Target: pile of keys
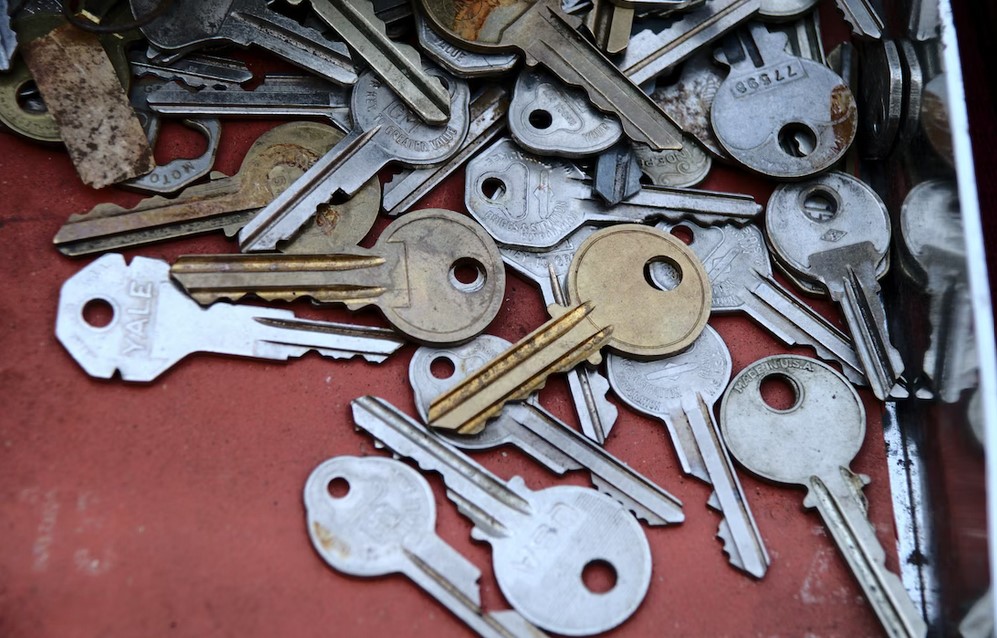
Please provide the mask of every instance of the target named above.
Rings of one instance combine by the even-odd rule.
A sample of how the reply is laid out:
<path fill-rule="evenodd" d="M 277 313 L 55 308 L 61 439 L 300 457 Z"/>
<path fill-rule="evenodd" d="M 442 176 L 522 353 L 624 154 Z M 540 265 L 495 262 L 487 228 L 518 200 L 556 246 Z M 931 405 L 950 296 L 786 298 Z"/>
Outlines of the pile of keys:
<path fill-rule="evenodd" d="M 602 448 L 619 414 L 606 395 L 665 423 L 684 472 L 713 487 L 708 505 L 722 514 L 718 535 L 731 566 L 761 580 L 772 562 L 734 465 L 776 483 L 805 487 L 805 507 L 816 508 L 889 636 L 924 636 L 928 628 L 897 575 L 888 571 L 862 495 L 868 479 L 848 469 L 865 439 L 866 415 L 856 385 L 887 402 L 926 392 L 952 403 L 976 380 L 971 345 L 950 336 L 971 328 L 965 286 L 959 209 L 951 176 L 931 176 L 911 191 L 899 214 L 904 268 L 931 293 L 932 340 L 921 370 L 907 370 L 891 339 L 879 282 L 891 265 L 894 223 L 877 191 L 855 176 L 858 158 L 880 158 L 913 139 L 927 139 L 943 161 L 952 151 L 933 114 L 941 93 L 920 43 L 938 38 L 938 16 L 932 1 L 915 2 L 905 37 L 886 40 L 882 21 L 868 0 L 836 0 L 856 39 L 825 55 L 815 0 L 311 0 L 200 2 L 196 0 L 99 0 L 71 8 L 49 0 L 15 3 L 0 24 L 0 120 L 11 133 L 66 146 L 85 184 L 113 184 L 152 195 L 130 209 L 106 203 L 70 216 L 53 241 L 70 257 L 101 255 L 63 284 L 55 334 L 87 374 L 149 383 L 191 352 L 284 360 L 313 352 L 380 363 L 411 341 L 419 345 L 408 368 L 419 419 L 372 395 L 352 400 L 352 423 L 393 456 L 334 457 L 313 470 L 304 489 L 308 533 L 318 554 L 336 570 L 359 577 L 404 573 L 482 636 L 590 635 L 618 627 L 642 604 L 652 578 L 650 549 L 642 527 L 680 524 L 686 517 L 680 500 Z M 481 608 L 477 568 L 436 535 L 434 494 L 418 470 L 442 474 L 449 498 L 474 525 L 472 536 L 491 545 L 495 578 L 511 610 L 488 613 Z M 709 317 L 744 312 L 786 346 L 809 346 L 815 357 L 785 354 L 760 359 L 733 376 L 731 355 Z M 538 285 L 551 318 L 514 344 L 486 333 L 506 299 L 506 268 Z M 587 470 L 594 489 L 565 484 L 534 491 L 519 477 L 502 480 L 466 452 L 514 444 L 553 473 Z M 249 117 L 289 119 L 257 138 L 234 176 L 211 172 L 225 119 Z M 238 253 L 125 260 L 116 250 L 218 230 L 238 241 Z M 279 304 L 239 304 L 243 298 L 378 308 L 390 328 L 302 319 Z M 697 190 L 716 162 L 779 182 L 764 208 L 749 195 Z M 178 118 L 207 139 L 204 155 L 157 165 L 152 153 L 163 118 Z M 554 374 L 565 374 L 582 433 L 540 406 L 537 393 Z M 232 46 L 268 51 L 301 70 L 256 78 L 237 57 L 218 57 Z M 443 182 L 463 171 L 467 214 L 417 205 Z M 760 387 L 773 377 L 787 381 L 796 395 L 788 410 L 769 406 Z M 593 564 L 609 565 L 616 579 L 609 591 L 592 591 L 581 576 Z M 801 295 L 825 297 L 839 305 L 847 332 L 817 313 Z M 381 211 L 395 217 L 371 247 L 360 247 Z M 73 55 L 85 73 L 66 72 L 56 55 Z M 109 306 L 110 318 L 95 322 L 91 309 Z"/>

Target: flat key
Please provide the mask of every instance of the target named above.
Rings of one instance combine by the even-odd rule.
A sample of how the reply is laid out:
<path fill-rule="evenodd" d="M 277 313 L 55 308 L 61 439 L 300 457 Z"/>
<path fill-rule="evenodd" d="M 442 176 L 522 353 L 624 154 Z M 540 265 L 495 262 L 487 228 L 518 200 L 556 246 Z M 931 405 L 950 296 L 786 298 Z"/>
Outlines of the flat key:
<path fill-rule="evenodd" d="M 641 189 L 641 167 L 632 144 L 628 140 L 616 144 L 606 151 L 598 156 L 593 171 L 593 192 L 600 197 L 608 206 L 614 206 L 638 194 Z"/>
<path fill-rule="evenodd" d="M 735 377 L 723 398 L 720 410 L 721 430 L 732 456 L 752 473 L 771 481 L 805 486 L 808 491 L 803 506 L 817 509 L 882 624 L 886 635 L 893 637 L 926 636 L 927 627 L 905 590 L 899 577 L 885 569 L 885 553 L 867 516 L 867 502 L 861 490 L 868 478 L 854 474 L 848 466 L 864 443 L 866 422 L 862 401 L 846 379 L 824 363 L 794 355 L 775 355 L 751 364 Z M 761 394 L 761 382 L 773 377 L 786 378 L 795 389 L 795 404 L 787 410 L 777 410 L 767 404 Z"/>
<path fill-rule="evenodd" d="M 342 303 L 352 310 L 374 304 L 393 326 L 408 337 L 421 343 L 448 344 L 464 342 L 482 332 L 497 315 L 505 294 L 505 278 L 500 255 L 494 243 L 479 226 L 462 214 L 440 209 L 424 209 L 399 218 L 387 227 L 371 249 L 356 247 L 329 254 L 282 254 L 193 255 L 180 257 L 172 267 L 172 275 L 199 303 L 208 304 L 220 299 L 237 299 L 251 294 L 266 300 L 290 301 L 302 296 L 324 303 Z"/>
<path fill-rule="evenodd" d="M 712 159 L 696 139 L 688 135 L 683 135 L 683 148 L 678 151 L 653 151 L 644 145 L 634 144 L 633 146 L 639 167 L 643 175 L 655 186 L 684 188 L 696 186 L 706 178 L 712 167 Z"/>
<path fill-rule="evenodd" d="M 604 346 L 641 358 L 663 357 L 688 347 L 704 328 L 709 314 L 710 284 L 701 264 L 683 244 L 663 232 L 642 226 L 625 224 L 597 231 L 582 243 L 574 257 L 568 275 L 567 297 L 573 301 L 570 307 L 548 306 L 553 318 L 431 403 L 429 414 L 430 426 L 472 435 L 484 428 L 488 419 L 500 413 L 505 402 L 524 399 L 543 386 L 548 375 L 567 371 L 586 359 L 596 365 L 601 360 L 600 349 Z M 681 282 L 667 292 L 651 285 L 643 274 L 648 264 L 659 261 L 671 262 L 681 275 Z"/>
<path fill-rule="evenodd" d="M 220 304 L 204 309 L 187 296 L 170 280 L 169 265 L 161 260 L 137 257 L 127 266 L 123 255 L 112 253 L 101 257 L 67 280 L 61 289 L 55 335 L 86 372 L 94 377 L 110 378 L 117 370 L 124 381 L 150 382 L 188 355 L 196 351 L 277 360 L 299 357 L 310 351 L 332 358 L 351 358 L 358 355 L 370 362 L 379 363 L 405 343 L 394 331 L 377 328 L 298 319 L 289 310 Z M 95 305 L 110 309 L 111 317 L 105 322 L 93 309 Z"/>
<path fill-rule="evenodd" d="M 768 554 L 712 412 L 730 377 L 732 363 L 726 344 L 715 330 L 707 326 L 697 340 L 684 352 L 660 360 L 641 362 L 610 354 L 607 358 L 607 372 L 616 395 L 635 410 L 665 422 L 684 472 L 692 475 L 715 488 L 707 503 L 721 512 L 722 517 L 717 536 L 722 539 L 731 564 L 757 578 L 764 576 L 770 563 Z"/>
<path fill-rule="evenodd" d="M 851 26 L 852 34 L 859 38 L 867 40 L 879 40 L 883 37 L 884 23 L 870 0 L 835 0 L 838 9 L 846 21 Z"/>
<path fill-rule="evenodd" d="M 189 55 L 168 64 L 162 64 L 149 59 L 148 51 L 135 50 L 128 53 L 128 60 L 133 76 L 137 78 L 152 76 L 168 82 L 176 81 L 192 88 L 199 88 L 223 86 L 233 87 L 249 81 L 253 78 L 253 73 L 241 62 L 231 59 L 205 55 Z"/>
<path fill-rule="evenodd" d="M 434 496 L 429 484 L 418 472 L 402 462 L 387 458 L 339 456 L 323 462 L 309 476 L 304 489 L 304 500 L 309 537 L 318 555 L 335 570 L 349 575 L 370 578 L 401 572 L 442 604 L 471 629 L 484 638 L 508 638 L 512 636 L 545 636 L 514 611 L 485 612 L 481 607 L 479 581 L 481 575 L 477 567 L 435 534 L 436 512 Z M 338 484 L 348 491 L 342 496 L 329 491 Z"/>
<path fill-rule="evenodd" d="M 500 75 L 512 70 L 520 59 L 514 54 L 483 54 L 463 49 L 441 38 L 429 25 L 420 12 L 415 16 L 416 33 L 423 51 L 435 62 L 455 76 L 467 79 Z"/>
<path fill-rule="evenodd" d="M 599 198 L 593 196 L 591 184 L 574 164 L 554 158 L 541 158 L 522 151 L 510 140 L 502 139 L 468 163 L 465 175 L 465 203 L 470 213 L 501 244 L 535 250 L 542 250 L 555 246 L 574 230 L 587 223 L 650 222 L 663 219 L 674 221 L 693 219 L 705 223 L 746 223 L 761 214 L 762 208 L 751 196 L 696 190 L 646 186 L 628 200 L 616 206 L 608 206 Z"/>
<path fill-rule="evenodd" d="M 703 262 L 711 281 L 713 293 L 712 312 L 718 314 L 743 312 L 760 324 L 773 336 L 788 346 L 804 345 L 812 347 L 820 359 L 838 363 L 849 380 L 856 385 L 867 385 L 864 369 L 849 337 L 773 278 L 770 256 L 761 229 L 753 224 L 737 227 L 730 225 L 707 227 L 691 224 L 681 224 L 677 231 L 662 224 L 659 228 L 687 233 L 691 239 L 689 246 Z M 649 273 L 653 280 L 659 274 L 653 267 Z"/>
<path fill-rule="evenodd" d="M 351 100 L 351 112 L 356 124 L 349 134 L 315 164 L 290 187 L 268 205 L 242 229 L 238 238 L 243 252 L 274 251 L 280 242 L 292 239 L 321 205 L 330 200 L 338 191 L 350 197 L 383 167 L 393 160 L 410 167 L 427 167 L 443 162 L 455 154 L 466 136 L 469 124 L 469 90 L 465 82 L 452 77 L 446 78 L 451 101 L 451 119 L 442 126 L 428 126 L 404 105 L 391 88 L 386 86 L 371 73 L 363 73 L 355 86 Z M 427 72 L 437 77 L 444 77 L 443 71 L 427 67 Z"/>
<path fill-rule="evenodd" d="M 413 459 L 423 470 L 441 473 L 449 497 L 474 524 L 472 538 L 490 543 L 495 577 L 503 596 L 527 621 L 552 632 L 572 637 L 608 631 L 630 617 L 646 595 L 651 575 L 651 558 L 648 543 L 640 524 L 617 501 L 586 487 L 561 485 L 535 491 L 528 488 L 519 476 L 505 482 L 381 398 L 366 396 L 352 401 L 353 417 L 356 426 L 398 456 Z M 594 592 L 586 587 L 581 577 L 585 567 L 595 560 L 607 562 L 617 574 L 615 585 L 607 592 Z"/>
<path fill-rule="evenodd" d="M 655 526 L 681 522 L 684 518 L 679 500 L 535 403 L 522 403 L 517 402 L 506 405 L 501 415 L 480 434 L 470 437 L 451 435 L 446 439 L 461 449 L 465 440 L 474 438 L 473 449 L 483 449 L 486 440 L 493 448 L 508 442 L 529 452 L 537 439 L 567 457 L 572 464 L 572 469 L 583 468 L 590 473 L 593 484 L 599 489 L 622 503 L 640 519 Z M 485 363 L 509 348 L 509 341 L 490 335 L 482 335 L 469 343 L 447 349 L 419 348 L 413 356 L 409 369 L 409 379 L 414 391 L 417 408 L 425 418 L 432 399 L 448 390 Z M 432 365 L 442 359 L 450 362 L 454 373 L 445 379 L 433 374 Z M 501 431 L 501 438 L 489 433 L 493 430 Z M 517 443 L 521 437 L 524 444 Z"/>
<path fill-rule="evenodd" d="M 771 195 L 766 212 L 766 233 L 773 249 L 785 263 L 802 277 L 826 287 L 832 299 L 840 305 L 871 388 L 880 401 L 904 393 L 897 383 L 903 371 L 903 361 L 890 340 L 884 306 L 879 293 L 879 270 L 890 245 L 891 231 L 889 216 L 885 206 L 872 189 L 857 179 L 843 173 L 832 172 L 807 182 L 782 185 Z"/>
<path fill-rule="evenodd" d="M 636 85 L 629 81 L 577 30 L 581 20 L 562 12 L 559 0 L 539 0 L 533 3 L 520 2 L 513 5 L 490 10 L 487 16 L 465 11 L 457 0 L 421 0 L 426 16 L 440 35 L 473 49 L 488 52 L 515 50 L 523 52 L 528 66 L 543 65 L 566 84 L 584 88 L 593 104 L 602 111 L 614 113 L 620 118 L 624 131 L 632 140 L 646 144 L 656 150 L 681 148 L 681 135 L 665 115 Z"/>
<path fill-rule="evenodd" d="M 330 41 L 317 31 L 306 27 L 268 7 L 266 0 L 226 0 L 206 3 L 199 0 L 175 0 L 167 10 L 140 28 L 152 45 L 160 49 L 179 51 L 221 41 L 229 42 L 244 47 L 252 45 L 266 49 L 289 62 L 338 84 L 349 85 L 357 82 L 357 76 L 347 50 L 341 44 Z M 135 15 L 143 15 L 158 8 L 158 0 L 128 0 Z"/>

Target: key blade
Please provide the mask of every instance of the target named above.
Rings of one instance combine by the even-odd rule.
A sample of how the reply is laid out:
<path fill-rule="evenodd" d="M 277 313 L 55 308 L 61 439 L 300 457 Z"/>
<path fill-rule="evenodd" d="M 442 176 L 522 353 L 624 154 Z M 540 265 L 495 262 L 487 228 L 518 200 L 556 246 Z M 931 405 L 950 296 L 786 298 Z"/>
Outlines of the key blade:
<path fill-rule="evenodd" d="M 205 55 L 191 55 L 167 65 L 148 60 L 147 52 L 137 50 L 128 55 L 134 77 L 154 76 L 169 81 L 179 81 L 192 88 L 201 88 L 222 84 L 231 88 L 253 79 L 253 74 L 243 63 L 225 58 Z"/>
<path fill-rule="evenodd" d="M 618 417 L 618 409 L 606 398 L 610 388 L 608 381 L 597 369 L 582 364 L 568 372 L 567 376 L 572 399 L 584 434 L 600 445 L 604 444 Z"/>
<path fill-rule="evenodd" d="M 851 27 L 853 35 L 866 40 L 878 40 L 882 38 L 884 26 L 883 21 L 869 0 L 834 0 L 838 10 Z"/>
<path fill-rule="evenodd" d="M 257 337 L 256 350 L 259 356 L 271 359 L 283 359 L 299 357 L 313 350 L 324 356 L 339 359 L 347 359 L 359 356 L 372 363 L 380 363 L 407 343 L 398 333 L 384 328 L 290 318 L 260 316 L 253 318 L 263 329 Z"/>

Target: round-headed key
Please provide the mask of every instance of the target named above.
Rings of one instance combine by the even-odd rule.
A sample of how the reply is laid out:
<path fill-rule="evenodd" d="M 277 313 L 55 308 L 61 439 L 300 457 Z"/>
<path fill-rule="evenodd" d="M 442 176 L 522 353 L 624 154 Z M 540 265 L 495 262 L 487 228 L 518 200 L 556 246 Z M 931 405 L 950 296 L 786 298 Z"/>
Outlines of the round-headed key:
<path fill-rule="evenodd" d="M 885 553 L 867 516 L 867 503 L 861 491 L 868 478 L 854 474 L 848 466 L 862 446 L 865 434 L 865 412 L 860 398 L 847 380 L 832 368 L 817 360 L 795 355 L 777 355 L 762 359 L 748 366 L 735 377 L 722 400 L 720 411 L 721 430 L 732 456 L 751 472 L 775 482 L 801 485 L 807 488 L 805 507 L 816 507 L 887 632 L 891 636 L 924 636 L 926 626 L 907 594 L 899 578 L 885 569 Z M 795 392 L 795 403 L 786 410 L 769 406 L 762 394 L 761 383 L 771 378 L 783 379 Z"/>

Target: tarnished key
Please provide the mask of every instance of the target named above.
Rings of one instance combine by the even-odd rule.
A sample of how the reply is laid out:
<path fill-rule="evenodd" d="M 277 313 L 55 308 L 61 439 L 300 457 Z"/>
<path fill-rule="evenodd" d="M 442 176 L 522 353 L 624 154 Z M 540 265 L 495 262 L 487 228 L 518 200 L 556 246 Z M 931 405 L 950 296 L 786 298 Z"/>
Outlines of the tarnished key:
<path fill-rule="evenodd" d="M 353 84 L 358 78 L 346 48 L 341 44 L 330 41 L 317 31 L 306 27 L 268 7 L 266 0 L 225 0 L 218 2 L 203 2 L 199 0 L 173 0 L 169 8 L 140 29 L 154 47 L 173 51 L 190 49 L 198 46 L 225 41 L 241 46 L 259 46 L 294 64 L 339 84 Z M 128 0 L 135 15 L 143 15 L 159 8 L 159 0 Z"/>
<path fill-rule="evenodd" d="M 585 26 L 592 35 L 598 50 L 610 55 L 617 54 L 625 50 L 629 43 L 635 16 L 641 12 L 661 15 L 683 10 L 691 5 L 700 4 L 702 0 L 621 0 L 592 0 L 592 6 L 585 20 Z"/>
<path fill-rule="evenodd" d="M 611 354 L 606 358 L 609 378 L 616 395 L 635 410 L 662 420 L 666 425 L 684 471 L 714 487 L 708 502 L 710 506 L 720 511 L 722 518 L 717 535 L 722 540 L 731 564 L 757 578 L 764 576 L 771 561 L 713 416 L 713 407 L 730 378 L 732 363 L 726 344 L 715 330 L 708 326 L 697 340 L 684 352 L 660 360 L 640 362 Z"/>
<path fill-rule="evenodd" d="M 65 282 L 61 290 L 56 325 L 56 337 L 89 375 L 109 379 L 117 369 L 124 381 L 151 381 L 188 355 L 197 351 L 278 360 L 301 356 L 311 350 L 332 358 L 350 358 L 359 355 L 371 362 L 381 362 L 405 343 L 394 331 L 378 328 L 299 319 L 287 310 L 220 303 L 205 309 L 188 297 L 170 280 L 169 265 L 161 260 L 137 257 L 127 266 L 123 255 L 114 253 L 102 256 Z M 101 311 L 110 312 L 110 317 L 101 316 Z"/>
<path fill-rule="evenodd" d="M 684 521 L 679 500 L 535 403 L 514 402 L 506 405 L 501 414 L 482 433 L 469 437 L 451 434 L 447 439 L 458 448 L 485 449 L 510 443 L 530 453 L 539 438 L 541 454 L 551 447 L 569 460 L 571 469 L 584 469 L 590 473 L 593 485 L 622 503 L 640 519 L 651 525 L 664 525 Z M 488 361 L 508 349 L 511 344 L 506 340 L 490 335 L 481 335 L 471 342 L 454 348 L 441 349 L 421 347 L 415 352 L 409 367 L 409 379 L 414 391 L 416 405 L 424 419 L 433 398 L 448 390 Z M 450 361 L 453 371 L 449 377 L 441 378 L 433 373 L 433 365 L 441 360 Z"/>
<path fill-rule="evenodd" d="M 384 400 L 368 396 L 352 401 L 354 424 L 398 456 L 410 458 L 424 470 L 442 474 L 448 496 L 473 523 L 472 538 L 490 543 L 495 577 L 504 596 L 517 611 L 532 624 L 559 634 L 578 636 L 604 632 L 624 622 L 639 606 L 650 584 L 651 558 L 647 540 L 640 525 L 619 502 L 594 490 L 578 486 L 560 485 L 535 491 L 528 488 L 519 476 L 505 482 Z M 595 562 L 608 566 L 616 573 L 615 585 L 605 593 L 588 589 L 581 576 Z"/>
<path fill-rule="evenodd" d="M 436 510 L 434 495 L 427 481 L 416 470 L 401 462 L 390 458 L 338 456 L 322 463 L 311 472 L 304 488 L 304 500 L 309 537 L 315 550 L 324 561 L 337 571 L 350 575 L 371 578 L 401 572 L 447 608 L 477 634 L 486 638 L 538 637 L 546 635 L 512 610 L 485 613 L 481 607 L 479 581 L 481 575 L 476 566 L 435 534 Z"/>
<path fill-rule="evenodd" d="M 832 172 L 806 182 L 781 185 L 770 197 L 766 212 L 766 232 L 772 248 L 786 264 L 802 277 L 825 286 L 832 299 L 840 305 L 871 388 L 880 400 L 903 393 L 897 382 L 903 371 L 903 362 L 897 349 L 891 344 L 878 279 L 886 270 L 880 266 L 890 245 L 891 227 L 886 207 L 872 189 L 857 179 L 842 173 Z"/>
<path fill-rule="evenodd" d="M 864 443 L 866 423 L 862 401 L 848 382 L 830 367 L 815 360 L 793 355 L 775 355 L 751 364 L 735 377 L 724 396 L 720 408 L 721 431 L 732 456 L 751 472 L 771 481 L 805 486 L 807 490 L 804 507 L 816 508 L 880 620 L 887 635 L 893 637 L 917 637 L 926 635 L 927 627 L 905 590 L 899 577 L 884 568 L 885 553 L 867 516 L 868 504 L 861 490 L 869 478 L 853 473 L 848 466 Z M 767 404 L 761 393 L 761 383 L 772 377 L 786 379 L 795 391 L 795 402 L 789 409 L 776 409 Z"/>
<path fill-rule="evenodd" d="M 486 8 L 487 13 L 463 6 L 456 0 L 420 0 L 428 19 L 442 36 L 476 50 L 487 52 L 518 50 L 523 52 L 528 66 L 543 65 L 568 85 L 583 87 L 596 108 L 619 116 L 625 132 L 632 140 L 648 144 L 652 149 L 679 148 L 681 143 L 680 133 L 661 111 L 636 85 L 629 81 L 577 30 L 581 20 L 562 12 L 559 0 L 540 0 L 531 3 L 519 2 L 512 5 Z"/>
<path fill-rule="evenodd" d="M 676 73 L 675 79 L 669 83 L 658 82 L 650 96 L 660 106 L 685 133 L 693 137 L 710 153 L 715 157 L 729 160 L 729 156 L 715 135 L 710 119 L 712 105 L 718 91 L 723 84 L 724 76 L 719 66 L 714 61 L 711 47 L 694 55 L 684 62 Z"/>
<path fill-rule="evenodd" d="M 695 186 L 704 180 L 711 170 L 712 160 L 697 140 L 688 135 L 683 135 L 683 148 L 677 151 L 667 150 L 653 151 L 645 145 L 634 144 L 633 149 L 641 171 L 655 186 L 684 188 Z"/>
<path fill-rule="evenodd" d="M 691 239 L 689 246 L 703 262 L 711 281 L 713 293 L 712 312 L 719 314 L 743 312 L 766 328 L 772 335 L 787 345 L 805 345 L 813 348 L 821 359 L 838 363 L 850 381 L 858 385 L 867 385 L 865 374 L 850 338 L 783 286 L 773 277 L 769 252 L 761 228 L 751 224 L 740 227 L 730 225 L 706 227 L 688 223 L 681 225 L 675 233 L 687 233 Z M 660 273 L 653 267 L 650 272 L 652 279 Z M 667 278 L 672 272 L 668 270 L 661 273 Z M 670 230 L 667 225 L 661 224 L 662 230 Z"/>
<path fill-rule="evenodd" d="M 567 287 L 567 278 L 571 261 L 577 249 L 585 239 L 597 230 L 594 226 L 582 226 L 552 248 L 542 252 L 526 251 L 504 246 L 498 247 L 506 264 L 518 273 L 534 282 L 539 287 L 545 304 L 568 306 L 562 290 Z M 595 366 L 583 362 L 566 372 L 570 392 L 583 433 L 599 444 L 603 444 L 616 422 L 619 410 L 605 397 L 610 388 L 608 382 Z"/>
<path fill-rule="evenodd" d="M 509 71 L 518 63 L 519 57 L 514 54 L 484 54 L 465 50 L 441 38 L 428 24 L 420 12 L 415 14 L 416 32 L 421 46 L 428 56 L 455 76 L 465 78 L 484 77 L 500 75 Z"/>
<path fill-rule="evenodd" d="M 872 40 L 879 40 L 883 37 L 884 23 L 870 0 L 835 0 L 838 9 L 851 27 L 853 35 L 863 39 Z"/>
<path fill-rule="evenodd" d="M 235 86 L 247 82 L 253 78 L 252 72 L 241 62 L 231 59 L 205 55 L 189 55 L 168 64 L 162 64 L 148 58 L 148 51 L 132 50 L 127 57 L 134 77 L 153 76 L 165 81 L 177 81 L 194 88 Z"/>
<path fill-rule="evenodd" d="M 632 144 L 628 139 L 614 145 L 598 156 L 593 169 L 593 192 L 600 197 L 608 206 L 615 206 L 639 193 L 641 189 L 641 167 Z"/>
<path fill-rule="evenodd" d="M 521 151 L 511 140 L 501 139 L 468 163 L 465 176 L 465 203 L 470 213 L 501 244 L 537 250 L 553 247 L 573 231 L 586 223 L 645 222 L 663 219 L 674 221 L 693 219 L 706 223 L 746 223 L 760 214 L 762 209 L 751 196 L 698 190 L 645 186 L 636 195 L 616 206 L 608 206 L 599 198 L 593 197 L 591 184 L 575 165 L 555 158 L 541 158 Z"/>
<path fill-rule="evenodd" d="M 642 359 L 669 355 L 688 347 L 702 331 L 709 314 L 710 286 L 707 275 L 696 257 L 682 243 L 661 231 L 643 226 L 624 224 L 598 231 L 585 240 L 575 254 L 568 275 L 567 297 L 571 299 L 571 307 L 549 306 L 548 311 L 554 317 L 431 404 L 428 416 L 431 426 L 471 435 L 484 428 L 489 418 L 500 413 L 506 402 L 525 398 L 544 385 L 548 375 L 569 370 L 586 359 L 596 365 L 601 360 L 600 349 L 604 346 Z M 670 263 L 680 275 L 681 281 L 668 291 L 659 289 L 646 278 L 646 267 L 655 262 Z"/>
<path fill-rule="evenodd" d="M 281 254 L 192 255 L 180 257 L 172 267 L 172 275 L 199 303 L 206 304 L 221 299 L 237 299 L 250 294 L 264 299 L 289 301 L 304 296 L 319 302 L 344 304 L 352 310 L 374 304 L 395 328 L 417 342 L 436 344 L 462 343 L 482 332 L 498 313 L 505 294 L 505 277 L 500 255 L 492 239 L 467 216 L 443 209 L 424 209 L 394 220 L 382 233 L 371 249 L 356 247 L 329 254 Z"/>
<path fill-rule="evenodd" d="M 363 73 L 354 88 L 351 100 L 351 112 L 356 124 L 350 133 L 244 227 L 239 236 L 240 247 L 245 252 L 275 250 L 280 242 L 292 239 L 321 205 L 330 200 L 338 191 L 349 197 L 392 160 L 411 167 L 431 166 L 444 161 L 457 152 L 466 135 L 469 124 L 469 90 L 465 82 L 451 77 L 446 78 L 451 99 L 451 117 L 445 125 L 428 126 L 412 113 L 393 91 L 370 73 Z M 443 78 L 445 73 L 435 68 L 426 68 L 429 74 Z"/>
<path fill-rule="evenodd" d="M 510 105 L 508 118 L 510 134 L 522 148 L 539 155 L 553 155 L 567 157 L 586 157 L 607 149 L 619 140 L 623 131 L 617 118 L 594 109 L 582 90 L 566 86 L 548 72 L 538 68 L 524 68 L 518 76 Z"/>

